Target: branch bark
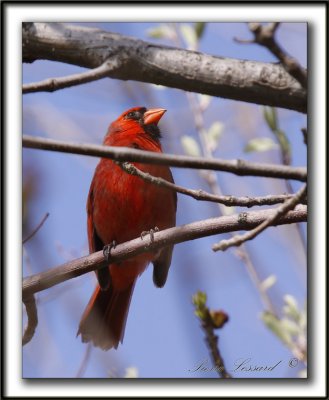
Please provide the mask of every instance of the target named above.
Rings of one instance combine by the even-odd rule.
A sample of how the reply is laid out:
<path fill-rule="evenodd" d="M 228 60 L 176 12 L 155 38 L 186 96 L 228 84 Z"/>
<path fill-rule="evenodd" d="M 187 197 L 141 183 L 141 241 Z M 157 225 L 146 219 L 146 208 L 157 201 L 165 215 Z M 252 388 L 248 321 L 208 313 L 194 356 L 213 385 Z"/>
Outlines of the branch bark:
<path fill-rule="evenodd" d="M 306 181 L 307 177 L 307 172 L 306 168 L 300 167 L 289 167 L 285 166 L 259 163 L 253 163 L 241 160 L 226 160 L 177 155 L 162 154 L 122 147 L 103 146 L 99 145 L 70 143 L 26 135 L 23 135 L 23 147 L 39 149 L 92 156 L 108 158 L 118 161 L 133 161 L 150 164 L 166 165 L 183 168 L 206 169 L 229 172 L 241 176 L 245 175 L 299 180 Z"/>
<path fill-rule="evenodd" d="M 256 237 L 268 227 L 273 225 L 278 219 L 290 210 L 294 208 L 303 198 L 307 192 L 307 185 L 305 184 L 292 198 L 285 201 L 282 205 L 275 209 L 275 212 L 269 218 L 253 229 L 249 232 L 242 235 L 237 235 L 227 240 L 223 240 L 217 244 L 213 245 L 212 249 L 215 251 L 223 251 L 233 246 L 239 246 L 243 243 Z"/>
<path fill-rule="evenodd" d="M 301 67 L 297 60 L 288 54 L 278 43 L 275 38 L 275 33 L 280 24 L 278 23 L 271 23 L 264 26 L 259 23 L 250 23 L 249 26 L 250 31 L 254 34 L 254 40 L 253 42 L 265 47 L 275 56 L 276 56 L 288 73 L 302 85 L 306 90 L 307 86 L 307 70 Z"/>
<path fill-rule="evenodd" d="M 23 23 L 23 62 L 32 62 L 41 59 L 64 62 L 88 68 L 95 68 L 115 57 L 116 65 L 109 71 L 108 76 L 116 79 L 141 81 L 230 99 L 290 109 L 306 113 L 307 97 L 305 89 L 288 74 L 282 66 L 276 64 L 217 57 L 201 53 L 166 46 L 162 46 L 93 28 L 56 23 Z"/>
<path fill-rule="evenodd" d="M 60 89 L 66 88 L 101 79 L 107 76 L 111 70 L 117 68 L 117 63 L 115 58 L 112 58 L 111 61 L 106 61 L 98 67 L 90 70 L 86 72 L 71 75 L 59 78 L 51 78 L 38 82 L 34 83 L 24 84 L 22 90 L 23 94 L 38 92 L 42 91 L 49 92 L 53 92 Z"/>
<path fill-rule="evenodd" d="M 276 210 L 269 209 L 260 211 L 247 213 L 247 217 L 241 218 L 240 214 L 209 219 L 188 224 L 154 233 L 153 241 L 151 242 L 139 238 L 116 246 L 116 248 L 111 250 L 110 263 L 116 263 L 145 252 L 154 251 L 162 247 L 221 233 L 243 230 L 249 230 L 254 228 L 272 216 Z M 108 263 L 104 259 L 103 250 L 87 256 L 80 258 L 38 274 L 24 278 L 23 283 L 23 298 L 27 298 L 35 293 L 49 288 L 65 281 L 103 267 Z M 307 207 L 303 205 L 298 205 L 294 210 L 289 212 L 274 223 L 276 225 L 304 222 L 307 220 Z"/>
<path fill-rule="evenodd" d="M 231 195 L 227 196 L 209 193 L 201 189 L 196 190 L 183 187 L 170 182 L 162 178 L 154 176 L 148 173 L 143 172 L 134 165 L 127 162 L 117 164 L 126 172 L 139 177 L 146 181 L 158 186 L 164 187 L 177 192 L 191 197 L 200 201 L 208 201 L 218 203 L 230 207 L 236 206 L 245 207 L 272 205 L 284 202 L 292 197 L 292 194 L 275 195 L 271 195 L 259 197 L 248 197 L 250 196 L 236 197 Z"/>

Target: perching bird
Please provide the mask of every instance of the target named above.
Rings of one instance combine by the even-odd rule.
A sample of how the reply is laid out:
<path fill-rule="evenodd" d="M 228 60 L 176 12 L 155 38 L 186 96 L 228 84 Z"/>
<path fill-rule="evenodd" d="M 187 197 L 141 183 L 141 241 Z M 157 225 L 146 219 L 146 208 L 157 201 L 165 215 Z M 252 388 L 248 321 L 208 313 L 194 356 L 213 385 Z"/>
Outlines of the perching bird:
<path fill-rule="evenodd" d="M 109 159 L 101 159 L 97 167 L 90 187 L 87 204 L 87 228 L 90 253 L 102 250 L 106 244 L 122 243 L 139 237 L 144 231 L 151 231 L 156 228 L 160 230 L 175 226 L 176 216 L 177 194 L 172 191 L 145 181 L 139 177 L 130 175 L 124 171 L 113 161 Z M 151 261 L 154 267 L 153 274 L 153 282 L 158 288 L 165 285 L 174 247 L 170 245 L 155 252 L 147 252 L 117 264 L 110 264 L 107 270 L 102 268 L 96 272 L 98 284 L 82 316 L 77 335 L 81 334 L 83 343 L 92 341 L 94 345 L 105 350 L 118 347 L 119 342 L 122 342 L 130 303 L 135 284 L 138 277 L 146 268 Z M 104 140 L 104 145 L 127 147 L 160 153 L 162 152 L 160 141 L 161 135 L 157 125 L 166 110 L 162 109 L 147 109 L 143 107 L 135 107 L 125 112 L 116 120 L 110 126 Z M 173 178 L 169 167 L 157 165 L 133 163 L 139 169 L 152 175 L 173 182 Z"/>

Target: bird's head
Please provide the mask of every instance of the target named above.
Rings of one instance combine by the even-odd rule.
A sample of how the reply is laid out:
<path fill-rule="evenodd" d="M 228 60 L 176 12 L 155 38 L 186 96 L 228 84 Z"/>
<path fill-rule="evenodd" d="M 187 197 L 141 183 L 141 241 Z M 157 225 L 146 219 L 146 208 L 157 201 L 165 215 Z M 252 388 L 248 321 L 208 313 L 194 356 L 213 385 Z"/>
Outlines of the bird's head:
<path fill-rule="evenodd" d="M 113 134 L 123 132 L 127 132 L 131 131 L 137 134 L 141 134 L 145 133 L 150 135 L 152 139 L 159 141 L 161 135 L 158 123 L 166 111 L 165 109 L 159 108 L 148 109 L 144 107 L 135 107 L 126 111 L 119 116 L 119 118 L 112 123 L 109 128 L 109 134 Z"/>

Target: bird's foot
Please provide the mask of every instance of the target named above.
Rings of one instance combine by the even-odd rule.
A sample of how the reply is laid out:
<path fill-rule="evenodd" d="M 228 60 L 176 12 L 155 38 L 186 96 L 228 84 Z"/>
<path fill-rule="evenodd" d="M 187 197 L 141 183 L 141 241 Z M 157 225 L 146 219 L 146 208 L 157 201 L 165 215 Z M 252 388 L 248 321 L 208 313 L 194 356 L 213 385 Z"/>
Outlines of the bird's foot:
<path fill-rule="evenodd" d="M 111 254 L 111 250 L 116 248 L 117 243 L 114 239 L 110 244 L 105 245 L 103 249 L 103 253 L 104 257 L 107 262 L 110 262 Z"/>
<path fill-rule="evenodd" d="M 154 241 L 154 233 L 159 231 L 159 228 L 158 227 L 154 227 L 154 229 L 150 229 L 149 231 L 143 231 L 140 236 L 141 236 L 141 240 L 143 240 L 145 236 L 149 234 L 150 236 L 150 243 L 152 244 Z"/>
<path fill-rule="evenodd" d="M 96 274 L 101 290 L 106 290 L 110 287 L 111 281 L 111 277 L 109 267 L 108 265 L 105 266 L 96 271 Z M 116 247 L 116 243 L 117 242 L 113 241 L 109 244 L 104 246 L 103 249 L 103 253 L 104 257 L 108 264 L 109 262 L 110 264 L 111 254 L 111 250 L 115 248 Z"/>

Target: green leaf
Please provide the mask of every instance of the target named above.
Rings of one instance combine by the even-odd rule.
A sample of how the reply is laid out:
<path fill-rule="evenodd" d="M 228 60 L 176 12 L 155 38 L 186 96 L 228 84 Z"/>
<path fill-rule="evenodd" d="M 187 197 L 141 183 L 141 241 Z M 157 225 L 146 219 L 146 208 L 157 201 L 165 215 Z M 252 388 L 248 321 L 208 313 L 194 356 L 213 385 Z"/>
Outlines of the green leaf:
<path fill-rule="evenodd" d="M 278 129 L 277 120 L 277 115 L 276 108 L 272 107 L 264 107 L 263 109 L 264 117 L 269 127 L 272 131 L 274 131 Z"/>
<path fill-rule="evenodd" d="M 196 22 L 194 26 L 195 32 L 198 39 L 199 39 L 203 36 L 206 25 L 206 23 L 204 22 Z"/>
<path fill-rule="evenodd" d="M 291 295 L 288 294 L 284 296 L 285 307 L 284 305 L 283 310 L 283 311 L 285 314 L 285 315 L 290 317 L 294 320 L 298 322 L 300 319 L 300 313 L 296 299 Z"/>
<path fill-rule="evenodd" d="M 198 39 L 195 31 L 192 27 L 191 25 L 185 24 L 181 24 L 180 27 L 181 33 L 189 49 L 196 49 Z"/>
<path fill-rule="evenodd" d="M 200 156 L 201 153 L 200 148 L 196 140 L 190 136 L 184 135 L 181 139 L 181 143 L 185 153 L 188 155 L 193 156 Z"/>
<path fill-rule="evenodd" d="M 304 309 L 300 312 L 299 317 L 299 324 L 300 328 L 302 331 L 306 331 L 307 325 L 307 311 Z"/>
<path fill-rule="evenodd" d="M 297 336 L 300 332 L 300 328 L 295 322 L 290 319 L 286 318 L 282 318 L 281 321 L 281 325 L 284 330 L 289 334 L 295 336 Z"/>
<path fill-rule="evenodd" d="M 231 207 L 222 205 L 221 209 L 222 211 L 223 216 L 228 216 L 232 215 L 236 213 L 236 207 Z"/>
<path fill-rule="evenodd" d="M 276 316 L 269 312 L 264 312 L 261 314 L 261 318 L 265 324 L 282 342 L 288 346 L 290 346 L 293 344 L 291 336 L 282 326 L 281 322 Z"/>
<path fill-rule="evenodd" d="M 262 152 L 278 148 L 278 145 L 270 138 L 254 138 L 256 139 L 251 139 L 245 147 L 244 150 L 246 152 Z"/>
<path fill-rule="evenodd" d="M 283 153 L 284 154 L 288 164 L 290 164 L 291 153 L 291 149 L 289 140 L 285 132 L 279 129 L 275 131 L 273 131 L 274 134 L 277 138 Z"/>
<path fill-rule="evenodd" d="M 223 132 L 224 126 L 221 122 L 217 121 L 212 124 L 207 133 L 207 138 L 208 144 L 210 148 L 211 152 L 215 151 L 218 145 L 219 141 L 220 138 Z"/>
<path fill-rule="evenodd" d="M 176 35 L 173 28 L 171 26 L 163 24 L 151 29 L 147 30 L 147 35 L 150 37 L 160 39 L 167 39 L 172 40 L 174 39 Z"/>
<path fill-rule="evenodd" d="M 138 369 L 135 367 L 127 367 L 125 373 L 124 378 L 138 378 Z"/>
<path fill-rule="evenodd" d="M 275 284 L 277 280 L 276 276 L 272 274 L 273 275 L 268 276 L 265 280 L 262 281 L 260 286 L 261 290 L 266 291 L 270 288 Z"/>
<path fill-rule="evenodd" d="M 194 295 L 192 296 L 192 300 L 193 304 L 199 307 L 205 307 L 206 302 L 207 300 L 207 296 L 205 292 L 199 291 Z"/>
<path fill-rule="evenodd" d="M 204 320 L 207 316 L 207 310 L 206 306 L 207 296 L 205 292 L 199 291 L 197 293 L 192 296 L 192 303 L 193 303 L 195 307 L 195 311 L 194 312 L 197 317 L 202 320 Z"/>

